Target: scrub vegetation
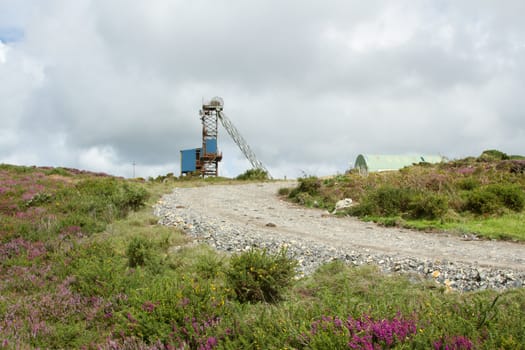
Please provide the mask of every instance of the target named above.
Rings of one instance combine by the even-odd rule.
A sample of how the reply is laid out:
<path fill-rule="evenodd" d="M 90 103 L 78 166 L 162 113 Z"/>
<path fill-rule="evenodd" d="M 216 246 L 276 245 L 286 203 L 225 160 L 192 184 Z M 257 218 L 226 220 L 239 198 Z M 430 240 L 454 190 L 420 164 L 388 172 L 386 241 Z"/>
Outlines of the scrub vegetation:
<path fill-rule="evenodd" d="M 416 276 L 384 275 L 372 266 L 353 268 L 336 261 L 323 266 L 311 276 L 299 279 L 295 277 L 296 261 L 283 250 L 275 254 L 255 248 L 229 256 L 220 254 L 206 246 L 189 244 L 189 238 L 176 229 L 157 225 L 151 209 L 161 194 L 171 191 L 174 186 L 205 185 L 205 180 L 182 180 L 172 177 L 147 181 L 127 180 L 69 169 L 24 167 L 0 165 L 0 349 L 58 348 L 81 349 L 523 349 L 525 342 L 525 291 L 521 289 L 459 294 L 428 281 L 419 281 Z M 308 179 L 303 188 L 312 191 L 311 196 L 320 196 L 327 184 Z M 515 210 L 506 207 L 502 198 L 502 215 L 508 215 Z M 476 189 L 490 185 L 482 183 Z"/>
<path fill-rule="evenodd" d="M 261 169 L 248 169 L 248 170 L 241 174 L 236 177 L 237 180 L 247 180 L 264 181 L 269 179 L 269 176 L 267 172 Z"/>
<path fill-rule="evenodd" d="M 525 158 L 520 156 L 509 156 L 499 151 L 490 150 L 484 152 L 477 158 L 472 157 L 439 164 L 420 163 L 395 171 L 375 173 L 363 176 L 354 171 L 328 179 L 322 180 L 315 177 L 306 177 L 299 179 L 299 184 L 295 189 L 281 191 L 282 195 L 287 195 L 290 199 L 303 205 L 333 210 L 337 201 L 344 198 L 351 198 L 356 204 L 346 210 L 340 211 L 337 215 L 349 215 L 386 225 L 394 225 L 425 230 L 438 230 L 461 233 L 470 233 L 493 239 L 525 240 L 525 193 Z"/>

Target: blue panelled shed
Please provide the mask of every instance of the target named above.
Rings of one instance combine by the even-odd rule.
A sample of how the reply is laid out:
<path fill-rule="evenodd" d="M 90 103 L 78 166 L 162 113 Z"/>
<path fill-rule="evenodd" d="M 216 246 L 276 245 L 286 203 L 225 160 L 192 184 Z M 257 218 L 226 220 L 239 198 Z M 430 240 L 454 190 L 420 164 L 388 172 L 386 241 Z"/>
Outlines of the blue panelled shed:
<path fill-rule="evenodd" d="M 201 150 L 202 149 L 198 148 L 191 149 L 181 150 L 181 174 L 189 174 L 193 173 L 197 171 L 197 166 L 200 156 Z"/>

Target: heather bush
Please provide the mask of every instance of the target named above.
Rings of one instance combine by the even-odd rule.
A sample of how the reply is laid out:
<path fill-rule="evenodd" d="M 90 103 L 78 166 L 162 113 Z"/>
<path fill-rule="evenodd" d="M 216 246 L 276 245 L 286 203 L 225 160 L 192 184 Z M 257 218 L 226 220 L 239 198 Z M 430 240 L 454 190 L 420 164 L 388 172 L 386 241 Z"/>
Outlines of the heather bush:
<path fill-rule="evenodd" d="M 54 209 L 60 213 L 69 213 L 59 221 L 58 226 L 59 231 L 71 226 L 77 226 L 81 228 L 84 233 L 88 234 L 96 232 L 101 232 L 109 222 L 119 218 L 123 218 L 131 211 L 135 211 L 141 208 L 144 204 L 148 197 L 146 190 L 137 184 L 129 184 L 113 178 L 107 178 L 104 177 L 87 179 L 79 182 L 72 187 L 71 186 L 63 188 L 54 195 L 55 205 Z"/>
<path fill-rule="evenodd" d="M 309 349 L 379 349 L 391 349 L 405 343 L 410 345 L 410 339 L 417 333 L 416 321 L 412 319 L 405 319 L 399 315 L 391 319 L 385 319 L 377 320 L 366 314 L 357 319 L 349 315 L 346 319 L 335 316 L 323 316 L 311 324 L 309 332 L 303 335 L 302 341 L 307 344 Z"/>
<path fill-rule="evenodd" d="M 118 322 L 119 331 L 125 335 L 138 337 L 151 345 L 159 340 L 164 344 L 177 348 L 204 348 L 210 339 L 221 336 L 217 329 L 225 312 L 225 301 L 228 296 L 227 290 L 212 279 L 203 279 L 187 274 L 168 274 L 152 278 L 144 287 L 130 291 L 126 306 L 115 315 Z"/>
<path fill-rule="evenodd" d="M 173 249 L 188 241 L 173 228 L 158 227 L 148 208 L 125 219 L 118 219 L 127 210 L 141 207 L 142 194 L 137 202 L 122 185 L 124 181 L 67 169 L 43 169 L 0 165 L 0 349 L 57 348 L 118 349 L 239 349 L 276 348 L 311 349 L 320 348 L 477 349 L 525 349 L 525 291 L 522 287 L 511 290 L 457 293 L 416 276 L 386 275 L 374 266 L 350 267 L 340 260 L 321 266 L 314 274 L 293 282 L 296 263 L 283 252 L 273 254 L 257 249 L 234 255 L 231 260 L 202 245 Z M 472 188 L 446 185 L 450 176 L 437 176 L 428 165 L 413 172 L 411 168 L 389 174 L 371 174 L 367 178 L 351 174 L 321 181 L 309 200 L 329 202 L 347 197 L 355 199 L 363 210 L 368 197 L 386 185 L 392 188 L 410 188 L 408 201 L 396 201 L 404 208 L 401 214 L 381 219 L 399 225 L 408 223 L 414 211 L 420 216 L 438 215 L 443 195 L 453 209 L 461 208 L 471 193 L 484 191 L 495 196 L 502 219 L 515 218 L 510 224 L 523 222 L 524 214 L 519 209 L 524 180 L 506 167 L 504 175 L 489 162 L 479 162 L 479 172 L 458 173 L 461 178 L 475 177 L 478 184 Z M 140 185 L 132 183 L 157 194 L 172 190 L 172 184 L 150 183 Z M 474 218 L 486 226 L 491 221 L 466 213 L 454 213 L 462 216 L 460 222 Z M 390 204 L 384 194 L 369 203 L 372 213 L 378 203 Z M 492 215 L 498 233 L 506 229 L 497 215 Z M 441 170 L 469 169 L 469 162 L 457 167 L 441 165 Z M 404 198 L 394 190 L 387 198 Z"/>
<path fill-rule="evenodd" d="M 37 207 L 50 202 L 53 196 L 45 192 L 40 192 L 33 195 L 28 199 L 25 201 L 24 205 L 29 208 L 30 207 Z"/>
<path fill-rule="evenodd" d="M 249 303 L 262 302 L 274 303 L 282 299 L 283 293 L 291 284 L 296 272 L 297 261 L 288 257 L 286 249 L 282 249 L 277 253 L 271 254 L 265 249 L 262 250 L 253 248 L 248 251 L 232 256 L 230 262 L 230 266 L 226 273 L 228 286 L 229 285 L 235 293 L 237 300 L 242 303 L 249 302 Z"/>
<path fill-rule="evenodd" d="M 300 180 L 298 186 L 290 191 L 289 197 L 292 201 L 306 206 L 326 209 L 332 211 L 337 201 L 346 198 L 352 198 L 355 205 L 347 210 L 337 212 L 337 216 L 348 215 L 357 216 L 383 224 L 434 230 L 438 229 L 457 232 L 469 232 L 492 238 L 508 238 L 525 240 L 525 230 L 520 223 L 525 206 L 525 179 L 522 175 L 523 156 L 508 156 L 502 152 L 494 150 L 485 151 L 480 157 L 471 157 L 438 164 L 422 164 L 406 167 L 397 171 L 377 172 L 362 176 L 355 172 L 335 176 L 321 181 L 314 177 L 306 177 Z"/>
<path fill-rule="evenodd" d="M 510 173 L 517 174 L 525 174 L 525 158 L 523 157 L 522 157 L 518 160 L 514 160 L 510 162 L 510 167 L 509 165 L 510 171 L 509 169 Z"/>

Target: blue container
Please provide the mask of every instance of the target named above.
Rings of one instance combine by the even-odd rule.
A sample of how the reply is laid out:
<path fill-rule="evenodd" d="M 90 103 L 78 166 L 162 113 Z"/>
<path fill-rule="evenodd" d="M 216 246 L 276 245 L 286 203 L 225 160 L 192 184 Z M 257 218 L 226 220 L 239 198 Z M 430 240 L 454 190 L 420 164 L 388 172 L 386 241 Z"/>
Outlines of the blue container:
<path fill-rule="evenodd" d="M 186 173 L 190 173 L 196 171 L 196 165 L 197 161 L 198 153 L 200 153 L 200 149 L 196 148 L 196 149 L 181 150 L 181 172 L 182 174 Z"/>

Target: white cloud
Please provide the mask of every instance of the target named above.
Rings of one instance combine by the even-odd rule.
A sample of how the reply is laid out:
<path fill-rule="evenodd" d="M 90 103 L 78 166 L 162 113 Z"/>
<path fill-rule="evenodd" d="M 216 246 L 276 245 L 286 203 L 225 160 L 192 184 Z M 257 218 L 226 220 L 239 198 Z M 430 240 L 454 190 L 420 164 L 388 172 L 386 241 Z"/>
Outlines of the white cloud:
<path fill-rule="evenodd" d="M 118 162 L 118 158 L 114 149 L 110 146 L 95 146 L 81 151 L 78 156 L 78 162 L 80 167 L 84 169 L 90 169 L 94 171 L 102 172 L 115 166 Z"/>
<path fill-rule="evenodd" d="M 7 58 L 8 46 L 4 44 L 0 41 L 0 64 L 4 64 L 5 63 Z"/>
<path fill-rule="evenodd" d="M 7 149 L 8 149 L 14 146 L 18 142 L 18 138 L 16 134 L 11 130 L 7 130 L 3 129 L 5 130 L 0 130 L 0 148 Z"/>
<path fill-rule="evenodd" d="M 350 36 L 348 43 L 351 49 L 360 52 L 364 52 L 372 50 L 386 50 L 406 44 L 411 40 L 420 25 L 418 16 L 410 11 L 412 6 L 403 6 L 397 7 L 392 4 L 388 4 L 382 13 L 380 13 L 377 17 L 363 23 L 358 23 Z"/>
<path fill-rule="evenodd" d="M 20 27 L 25 36 L 18 42 L 0 45 L 0 112 L 2 135 L 0 161 L 76 167 L 126 176 L 135 175 L 145 177 L 171 172 L 178 174 L 180 149 L 200 147 L 201 127 L 198 112 L 203 97 L 223 96 L 226 112 L 256 153 L 276 177 L 345 171 L 358 153 L 440 153 L 451 157 L 475 155 L 490 147 L 510 153 L 525 153 L 523 103 L 525 63 L 525 25 L 520 16 L 521 2 L 508 1 L 505 7 L 489 1 L 440 2 L 384 1 L 350 1 L 330 0 L 320 3 L 233 0 L 226 5 L 211 0 L 150 2 L 83 0 L 76 1 L 52 0 L 45 2 L 0 0 L 0 26 Z M 219 146 L 226 154 L 219 170 L 223 175 L 234 176 L 250 167 L 224 130 L 219 131 Z"/>

